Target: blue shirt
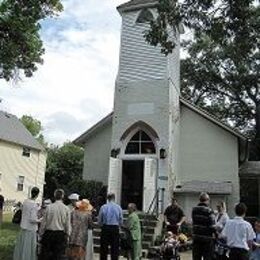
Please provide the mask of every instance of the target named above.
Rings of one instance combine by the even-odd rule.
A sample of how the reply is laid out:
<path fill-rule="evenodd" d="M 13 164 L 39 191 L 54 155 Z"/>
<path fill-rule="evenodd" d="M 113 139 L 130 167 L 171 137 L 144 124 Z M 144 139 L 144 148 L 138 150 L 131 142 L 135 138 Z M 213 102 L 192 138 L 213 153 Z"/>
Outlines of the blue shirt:
<path fill-rule="evenodd" d="M 108 203 L 102 206 L 99 213 L 98 220 L 99 225 L 115 225 L 119 226 L 122 225 L 123 221 L 123 216 L 121 207 L 117 204 L 113 202 L 108 202 Z"/>

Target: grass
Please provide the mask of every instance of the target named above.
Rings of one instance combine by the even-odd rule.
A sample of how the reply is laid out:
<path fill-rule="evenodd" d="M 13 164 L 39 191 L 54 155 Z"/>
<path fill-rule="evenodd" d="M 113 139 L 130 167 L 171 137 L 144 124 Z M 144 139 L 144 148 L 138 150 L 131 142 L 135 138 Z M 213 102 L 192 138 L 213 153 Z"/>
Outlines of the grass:
<path fill-rule="evenodd" d="M 14 225 L 11 221 L 12 215 L 10 214 L 4 214 L 4 217 L 2 226 L 0 228 L 0 260 L 10 260 L 12 259 L 13 251 L 15 243 L 16 238 L 20 228 L 19 229 L 19 225 L 15 224 Z"/>

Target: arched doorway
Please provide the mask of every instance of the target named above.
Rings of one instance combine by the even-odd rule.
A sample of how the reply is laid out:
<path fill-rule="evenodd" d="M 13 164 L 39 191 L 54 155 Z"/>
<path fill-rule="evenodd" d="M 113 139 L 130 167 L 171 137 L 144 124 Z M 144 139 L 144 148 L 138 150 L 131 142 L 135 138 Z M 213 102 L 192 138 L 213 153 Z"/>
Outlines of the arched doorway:
<path fill-rule="evenodd" d="M 156 157 L 156 147 L 154 139 L 150 132 L 146 130 L 141 128 L 137 128 L 129 134 L 125 140 L 125 144 L 124 148 L 122 164 L 122 176 L 121 199 L 121 204 L 123 209 L 127 208 L 128 203 L 132 202 L 136 204 L 139 210 L 144 210 L 144 190 L 147 177 L 145 176 L 146 158 Z M 151 198 L 154 194 L 150 194 Z"/>

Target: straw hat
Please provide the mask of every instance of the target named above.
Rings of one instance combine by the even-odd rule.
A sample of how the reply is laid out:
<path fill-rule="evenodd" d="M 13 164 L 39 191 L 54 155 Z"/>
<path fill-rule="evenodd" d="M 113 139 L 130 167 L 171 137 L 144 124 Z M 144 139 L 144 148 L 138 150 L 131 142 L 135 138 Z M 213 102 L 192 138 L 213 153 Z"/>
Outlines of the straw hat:
<path fill-rule="evenodd" d="M 82 200 L 77 202 L 76 205 L 77 208 L 81 211 L 92 211 L 93 209 L 93 207 L 90 203 L 88 199 L 82 199 Z"/>

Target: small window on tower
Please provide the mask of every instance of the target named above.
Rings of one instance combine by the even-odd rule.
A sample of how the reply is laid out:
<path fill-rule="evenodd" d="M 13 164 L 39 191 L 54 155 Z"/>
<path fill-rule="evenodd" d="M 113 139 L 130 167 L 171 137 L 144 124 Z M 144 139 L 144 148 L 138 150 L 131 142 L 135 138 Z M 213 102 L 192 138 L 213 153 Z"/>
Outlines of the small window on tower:
<path fill-rule="evenodd" d="M 148 23 L 152 21 L 153 19 L 154 21 L 154 18 L 152 12 L 147 9 L 143 9 L 140 13 L 136 21 L 136 23 Z"/>

